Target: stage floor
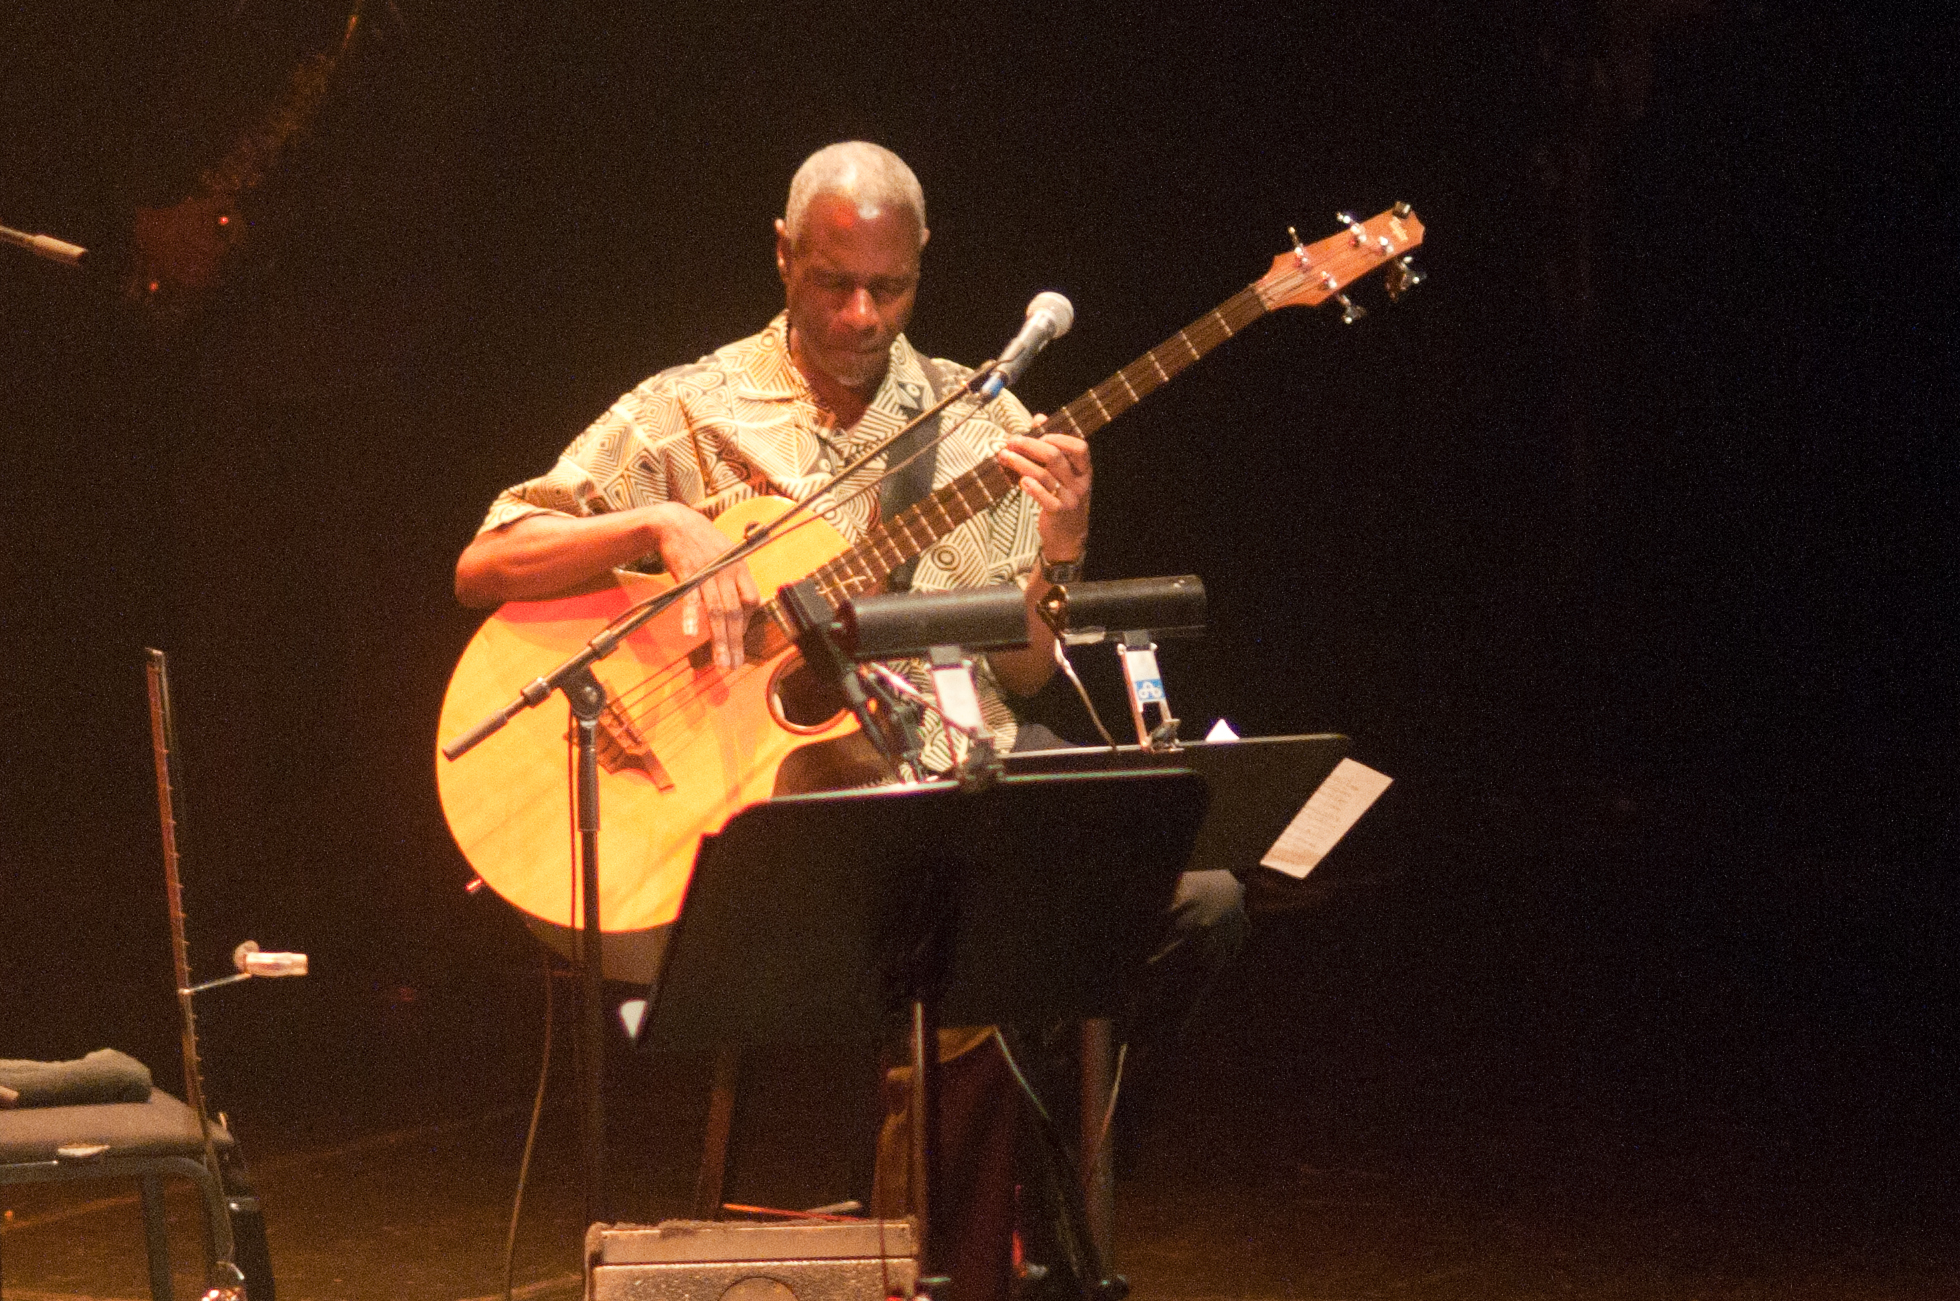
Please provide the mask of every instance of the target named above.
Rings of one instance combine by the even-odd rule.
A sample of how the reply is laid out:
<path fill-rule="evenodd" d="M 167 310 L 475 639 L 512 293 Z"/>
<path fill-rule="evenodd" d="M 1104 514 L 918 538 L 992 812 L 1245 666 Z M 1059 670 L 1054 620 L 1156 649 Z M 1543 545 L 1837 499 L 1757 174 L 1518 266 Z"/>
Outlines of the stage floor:
<path fill-rule="evenodd" d="M 1118 1266 L 1150 1301 L 1431 1299 L 1948 1298 L 1960 1295 L 1960 1267 L 1947 1166 L 1954 1145 L 1936 1062 L 1920 1074 L 1883 1014 L 1895 996 L 1815 1011 L 1830 988 L 1813 981 L 1796 1016 L 1770 997 L 1795 978 L 1776 945 L 1733 935 L 1706 880 L 1765 882 L 1825 870 L 1854 851 L 1811 833 L 1764 842 L 1753 814 L 1724 831 L 1707 814 L 1618 799 L 1601 815 L 1520 822 L 1507 804 L 1458 800 L 1451 818 L 1392 813 L 1291 910 L 1256 917 L 1250 947 L 1151 1101 L 1152 1123 L 1119 1190 Z M 536 1075 L 543 977 L 516 943 L 490 958 L 399 981 L 339 977 L 328 963 L 306 980 L 236 990 L 208 1016 L 206 1058 L 262 1192 L 280 1301 L 455 1301 L 499 1294 L 506 1223 Z M 148 1295 L 135 1190 L 88 1185 L 1 1189 L 0 1295 L 15 1301 L 137 1300 Z M 706 1094 L 707 1062 L 619 1055 L 611 1062 L 615 1216 L 653 1220 L 686 1212 Z M 762 1128 L 737 1154 L 729 1197 L 806 1207 L 848 1194 L 862 1151 L 810 1132 L 856 1077 L 836 1062 L 774 1060 L 746 1104 Z M 517 1296 L 577 1297 L 582 1222 L 564 1034 L 570 985 L 560 988 L 559 1052 L 519 1233 Z M 171 1197 L 180 1298 L 198 1295 L 193 1207 L 181 1190 Z"/>
<path fill-rule="evenodd" d="M 1831 1298 L 1949 1298 L 1960 1293 L 1960 1270 L 1949 1242 L 1928 1237 L 1927 1226 L 1835 1214 L 1828 1205 L 1793 1206 L 1786 1190 L 1736 1188 L 1645 1199 L 1612 1187 L 1610 1172 L 1576 1161 L 1551 1186 L 1453 1188 L 1416 1159 L 1315 1164 L 1294 1150 L 1258 1143 L 1258 1126 L 1181 1083 L 1170 1101 L 1187 1121 L 1153 1137 L 1135 1174 L 1119 1184 L 1119 1264 L 1143 1299 L 1334 1301 L 1351 1298 Z M 257 1165 L 281 1301 L 455 1301 L 500 1295 L 504 1234 L 526 1109 L 516 1104 L 462 1109 L 452 1118 L 389 1116 L 377 1106 L 370 1123 L 326 1124 L 305 1137 L 267 1135 Z M 137 1203 L 108 1185 L 8 1190 L 4 1296 L 14 1301 L 135 1301 L 148 1296 Z M 542 1300 L 579 1297 L 580 1203 L 570 1114 L 560 1107 L 548 1116 L 525 1205 L 514 1294 Z M 188 1196 L 171 1196 L 179 1298 L 199 1295 L 194 1250 L 199 1225 Z M 627 1200 L 642 1203 L 654 1183 L 643 1171 L 621 1174 Z"/>

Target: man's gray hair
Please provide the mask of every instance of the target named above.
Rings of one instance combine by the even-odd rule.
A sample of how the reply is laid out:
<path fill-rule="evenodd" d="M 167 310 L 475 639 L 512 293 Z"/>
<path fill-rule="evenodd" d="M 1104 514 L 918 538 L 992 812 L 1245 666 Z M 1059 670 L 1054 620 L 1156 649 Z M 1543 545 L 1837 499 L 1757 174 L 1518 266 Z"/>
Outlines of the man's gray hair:
<path fill-rule="evenodd" d="M 810 203 L 821 195 L 836 194 L 853 201 L 861 207 L 908 208 L 916 218 L 922 237 L 926 229 L 925 206 L 922 188 L 909 166 L 892 151 L 865 141 L 845 141 L 822 148 L 805 160 L 791 180 L 784 218 L 785 227 L 792 245 L 800 243 Z"/>

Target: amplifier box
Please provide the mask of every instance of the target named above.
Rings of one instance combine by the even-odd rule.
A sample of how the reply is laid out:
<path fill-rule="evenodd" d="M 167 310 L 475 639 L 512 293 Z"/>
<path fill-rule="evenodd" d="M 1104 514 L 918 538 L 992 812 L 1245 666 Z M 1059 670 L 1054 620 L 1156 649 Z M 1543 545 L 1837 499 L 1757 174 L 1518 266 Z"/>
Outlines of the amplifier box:
<path fill-rule="evenodd" d="M 917 1279 L 917 1248 L 910 1219 L 835 1222 L 817 1221 L 774 1224 L 672 1220 L 655 1225 L 593 1224 L 586 1236 L 586 1301 L 882 1301 L 889 1296 L 911 1297 Z"/>

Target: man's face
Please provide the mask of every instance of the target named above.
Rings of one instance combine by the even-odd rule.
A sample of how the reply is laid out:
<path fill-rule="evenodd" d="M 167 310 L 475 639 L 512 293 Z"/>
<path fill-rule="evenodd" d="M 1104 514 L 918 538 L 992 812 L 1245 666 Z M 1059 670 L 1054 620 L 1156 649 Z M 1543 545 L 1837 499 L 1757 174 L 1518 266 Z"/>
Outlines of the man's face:
<path fill-rule="evenodd" d="M 867 397 L 882 379 L 892 343 L 908 323 L 918 286 L 920 255 L 925 235 L 910 210 L 864 206 L 838 195 L 821 195 L 809 204 L 801 240 L 792 247 L 783 223 L 777 221 L 777 262 L 785 287 L 794 358 L 805 368 L 812 368 Z"/>

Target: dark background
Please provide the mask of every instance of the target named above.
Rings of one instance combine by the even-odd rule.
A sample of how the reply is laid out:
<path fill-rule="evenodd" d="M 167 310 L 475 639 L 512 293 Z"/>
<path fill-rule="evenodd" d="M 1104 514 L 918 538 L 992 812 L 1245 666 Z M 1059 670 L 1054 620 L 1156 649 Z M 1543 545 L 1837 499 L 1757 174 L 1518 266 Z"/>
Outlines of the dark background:
<path fill-rule="evenodd" d="M 1021 387 L 1035 409 L 1057 407 L 1263 272 L 1293 223 L 1308 240 L 1406 198 L 1428 224 L 1427 285 L 1353 327 L 1298 309 L 1265 320 L 1098 437 L 1095 574 L 1200 573 L 1211 591 L 1212 637 L 1163 654 L 1188 735 L 1225 716 L 1245 735 L 1336 729 L 1398 783 L 1292 911 L 1260 918 L 1243 1018 L 1283 1042 L 1293 997 L 1338 1004 L 1369 1051 L 1373 1116 L 1567 1114 L 1688 1150 L 1717 1127 L 1739 1160 L 1824 1148 L 1851 1185 L 1952 1139 L 1954 664 L 1942 618 L 1951 592 L 1953 116 L 1943 94 L 1953 23 L 1733 4 L 1088 6 L 1027 16 L 690 4 L 402 4 L 373 14 L 315 115 L 244 204 L 250 238 L 220 284 L 167 310 L 0 248 L 0 754 L 0 1056 L 63 1057 L 114 1042 L 175 1073 L 141 647 L 171 652 L 186 774 L 185 835 L 195 965 L 216 975 L 237 938 L 313 954 L 311 983 L 230 991 L 208 1006 L 234 1081 L 291 1053 L 359 1058 L 402 1006 L 536 960 L 504 906 L 468 896 L 430 781 L 435 719 L 447 674 L 477 621 L 450 598 L 451 564 L 498 488 L 541 471 L 569 437 L 639 378 L 758 328 L 780 305 L 768 231 L 796 162 L 830 140 L 865 136 L 897 149 L 923 180 L 933 234 L 912 338 L 938 356 L 989 356 L 1040 288 L 1068 293 L 1079 319 Z M 299 60 L 333 47 L 346 14 L 330 4 L 31 5 L 0 19 L 0 222 L 114 251 L 138 206 L 167 206 L 273 106 Z M 1106 709 L 1122 712 L 1107 665 L 1089 653 Z M 536 1011 L 463 1001 L 485 1023 Z M 1336 1095 L 1342 1063 L 1300 1065 Z"/>

